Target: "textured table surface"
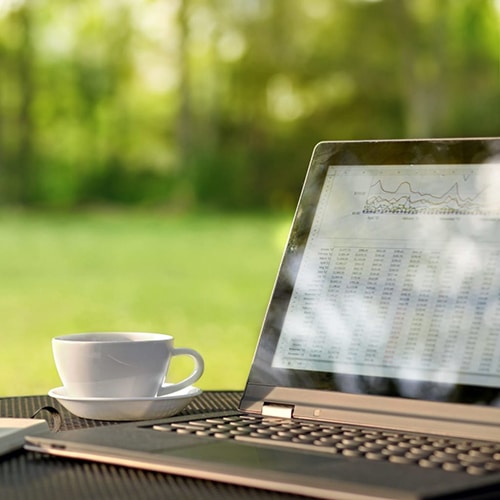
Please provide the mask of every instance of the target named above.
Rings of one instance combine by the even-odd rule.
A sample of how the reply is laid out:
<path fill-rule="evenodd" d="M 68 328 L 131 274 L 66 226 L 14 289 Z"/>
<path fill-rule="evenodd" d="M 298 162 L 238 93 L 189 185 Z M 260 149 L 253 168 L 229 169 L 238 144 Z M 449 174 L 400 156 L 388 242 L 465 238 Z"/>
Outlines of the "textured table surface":
<path fill-rule="evenodd" d="M 90 462 L 59 459 L 21 450 L 0 459 L 0 498 L 4 500 L 19 499 L 46 500 L 68 499 L 72 500 L 87 499 L 98 500 L 103 499 L 130 500 L 161 499 L 233 499 L 290 500 L 304 497 L 283 494 L 166 474 Z M 23 397 L 0 398 L 0 417 L 30 417 L 39 409 L 48 406 L 58 409 L 62 418 L 61 430 L 80 429 L 114 424 L 109 422 L 90 420 L 76 417 L 63 409 L 57 401 L 47 396 L 25 396 Z M 192 401 L 182 413 L 189 414 L 197 414 L 206 412 L 233 409 L 237 406 L 241 393 L 208 391 Z M 48 411 L 41 411 L 37 417 L 52 420 L 51 415 Z"/>

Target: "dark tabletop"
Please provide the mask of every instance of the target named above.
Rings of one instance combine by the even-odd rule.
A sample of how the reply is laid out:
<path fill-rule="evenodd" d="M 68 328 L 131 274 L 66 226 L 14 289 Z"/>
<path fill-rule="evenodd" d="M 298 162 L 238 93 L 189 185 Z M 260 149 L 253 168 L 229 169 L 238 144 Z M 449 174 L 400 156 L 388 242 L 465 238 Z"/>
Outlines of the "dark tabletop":
<path fill-rule="evenodd" d="M 46 500 L 68 499 L 73 500 L 88 499 L 96 500 L 103 499 L 130 500 L 159 499 L 229 499 L 292 500 L 304 497 L 283 494 L 166 474 L 96 463 L 56 458 L 21 450 L 0 458 L 0 499 L 5 500 L 17 499 Z M 67 411 L 55 400 L 47 396 L 27 396 L 23 397 L 0 398 L 0 417 L 30 417 L 43 407 L 54 407 L 61 415 L 60 430 L 70 430 L 115 424 L 109 422 L 89 420 L 76 417 Z M 236 392 L 207 391 L 191 402 L 182 413 L 195 414 L 236 408 L 241 394 Z M 51 426 L 57 423 L 50 411 L 43 410 L 38 413 L 36 418 L 46 418 Z"/>

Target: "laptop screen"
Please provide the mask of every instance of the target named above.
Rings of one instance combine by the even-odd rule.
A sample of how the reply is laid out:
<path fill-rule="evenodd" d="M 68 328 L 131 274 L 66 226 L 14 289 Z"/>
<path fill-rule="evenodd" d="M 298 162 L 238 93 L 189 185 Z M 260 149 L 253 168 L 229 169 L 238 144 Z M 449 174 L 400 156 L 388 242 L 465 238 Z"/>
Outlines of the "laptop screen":
<path fill-rule="evenodd" d="M 423 399 L 500 405 L 500 181 L 500 140 L 443 140 L 323 143 L 315 149 L 262 333 L 250 378 L 251 382 Z"/>

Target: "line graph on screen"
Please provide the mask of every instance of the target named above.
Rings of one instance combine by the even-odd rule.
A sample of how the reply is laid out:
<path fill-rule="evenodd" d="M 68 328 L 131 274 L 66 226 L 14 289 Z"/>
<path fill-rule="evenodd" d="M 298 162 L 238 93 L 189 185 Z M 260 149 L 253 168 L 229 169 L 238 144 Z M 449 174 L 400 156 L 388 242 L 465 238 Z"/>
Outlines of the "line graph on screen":
<path fill-rule="evenodd" d="M 430 183 L 424 179 L 416 177 L 409 180 L 398 178 L 396 183 L 388 179 L 375 179 L 370 186 L 362 212 L 366 214 L 420 214 L 443 215 L 467 215 L 496 216 L 500 215 L 500 204 L 492 202 L 491 193 L 486 185 L 480 189 L 470 176 L 461 176 L 450 183 L 445 181 L 437 182 L 435 176 Z"/>

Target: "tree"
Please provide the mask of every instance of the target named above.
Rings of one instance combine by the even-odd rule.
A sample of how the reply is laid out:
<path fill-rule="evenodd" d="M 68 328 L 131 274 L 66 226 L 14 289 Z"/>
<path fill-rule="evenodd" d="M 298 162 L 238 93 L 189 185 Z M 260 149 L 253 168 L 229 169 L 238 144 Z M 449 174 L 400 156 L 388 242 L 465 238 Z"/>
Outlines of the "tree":
<path fill-rule="evenodd" d="M 312 147 L 321 140 L 394 138 L 433 136 L 499 135 L 500 127 L 500 90 L 498 83 L 500 12 L 496 0 L 379 0 L 272 0 L 247 2 L 238 0 L 148 0 L 103 2 L 96 0 L 77 3 L 67 0 L 38 0 L 35 9 L 32 2 L 10 2 L 0 15 L 0 193 L 3 199 L 15 203 L 69 207 L 92 203 L 154 203 L 208 206 L 220 209 L 240 209 L 290 207 L 296 202 Z"/>

